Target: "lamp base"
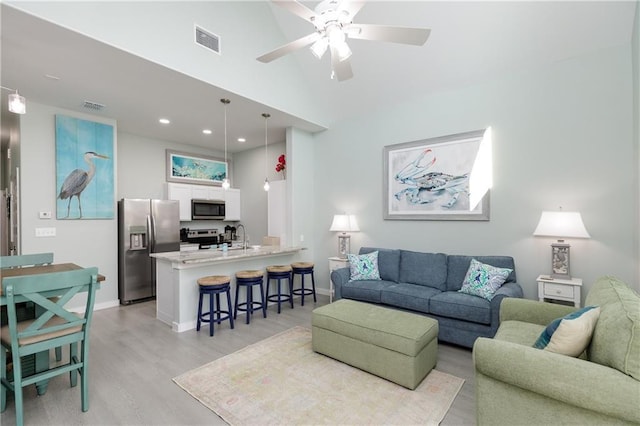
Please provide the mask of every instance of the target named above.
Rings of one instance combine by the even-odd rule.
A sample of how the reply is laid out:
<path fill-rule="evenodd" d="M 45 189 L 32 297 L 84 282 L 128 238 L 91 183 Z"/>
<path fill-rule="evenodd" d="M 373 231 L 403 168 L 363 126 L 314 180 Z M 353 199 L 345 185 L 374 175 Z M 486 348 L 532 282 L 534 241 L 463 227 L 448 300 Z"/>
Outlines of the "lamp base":
<path fill-rule="evenodd" d="M 347 259 L 347 254 L 350 253 L 350 235 L 346 234 L 347 233 L 343 233 L 338 235 L 338 246 L 339 258 L 343 259 Z"/>
<path fill-rule="evenodd" d="M 552 251 L 552 272 L 550 275 L 552 278 L 571 279 L 570 272 L 570 245 L 563 242 L 563 240 L 559 240 L 558 242 L 551 245 Z"/>

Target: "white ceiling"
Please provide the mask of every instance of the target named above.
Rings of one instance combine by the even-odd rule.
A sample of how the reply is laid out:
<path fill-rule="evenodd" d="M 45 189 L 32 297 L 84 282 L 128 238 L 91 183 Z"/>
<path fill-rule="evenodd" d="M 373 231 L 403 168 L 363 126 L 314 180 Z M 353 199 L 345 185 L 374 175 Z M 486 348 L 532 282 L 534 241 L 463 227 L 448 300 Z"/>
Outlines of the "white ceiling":
<path fill-rule="evenodd" d="M 389 104 L 398 103 L 439 91 L 448 90 L 488 80 L 523 69 L 532 69 L 606 47 L 630 44 L 636 1 L 541 2 L 369 1 L 356 17 L 355 22 L 431 28 L 431 35 L 426 44 L 420 47 L 350 39 L 354 78 L 343 82 L 329 80 L 330 67 L 328 56 L 318 62 L 306 48 L 293 54 L 315 96 L 312 101 L 322 104 L 333 122 Z M 321 131 L 323 127 L 241 97 L 32 16 L 2 5 L 2 85 L 17 88 L 29 100 L 82 112 L 92 112 L 80 106 L 85 99 L 103 104 L 107 107 L 98 114 L 117 120 L 119 130 L 146 137 L 223 150 L 222 108 L 218 100 L 224 96 L 235 99 L 229 107 L 229 141 L 238 136 L 247 136 L 247 144 L 229 143 L 229 151 L 237 152 L 264 144 L 264 124 L 254 119 L 264 112 L 270 112 L 269 143 L 284 141 L 284 128 L 293 126 L 312 132 Z M 272 4 L 273 16 L 286 39 L 292 41 L 313 31 L 311 24 Z M 156 120 L 161 116 L 170 116 L 174 122 L 169 126 L 160 126 Z M 214 135 L 206 136 L 200 132 L 205 127 L 214 128 Z M 60 80 L 47 79 L 44 74 L 60 76 Z M 184 93 L 200 93 L 199 97 L 184 97 Z M 302 2 L 312 8 L 318 2 Z M 3 99 L 3 117 L 7 110 Z"/>

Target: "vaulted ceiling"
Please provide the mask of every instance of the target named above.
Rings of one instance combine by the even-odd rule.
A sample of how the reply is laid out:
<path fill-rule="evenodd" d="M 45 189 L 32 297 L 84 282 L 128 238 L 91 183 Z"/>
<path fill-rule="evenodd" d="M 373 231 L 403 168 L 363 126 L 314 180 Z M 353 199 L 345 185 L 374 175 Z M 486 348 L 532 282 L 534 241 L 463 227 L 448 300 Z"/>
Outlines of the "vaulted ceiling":
<path fill-rule="evenodd" d="M 350 39 L 354 78 L 343 82 L 331 81 L 329 59 L 316 60 L 306 48 L 292 54 L 290 60 L 309 88 L 310 102 L 316 103 L 326 113 L 327 121 L 298 117 L 295 111 L 283 111 L 194 78 L 21 11 L 19 2 L 1 6 L 2 32 L 2 85 L 18 89 L 28 100 L 80 112 L 95 113 L 81 106 L 85 100 L 106 104 L 104 110 L 94 114 L 117 119 L 119 130 L 155 139 L 168 140 L 223 150 L 221 97 L 234 99 L 229 109 L 229 141 L 240 135 L 248 138 L 245 144 L 229 143 L 232 153 L 264 144 L 264 123 L 259 119 L 262 112 L 271 112 L 269 142 L 282 142 L 286 127 L 293 126 L 312 132 L 320 131 L 341 120 L 392 104 L 501 77 L 510 73 L 533 69 L 603 48 L 630 43 L 636 1 L 543 2 L 369 1 L 358 14 L 354 22 L 431 28 L 431 36 L 422 47 Z M 313 26 L 274 4 L 260 20 L 280 30 L 282 44 L 313 32 Z M 170 116 L 173 122 L 170 126 L 160 126 L 156 121 L 161 116 Z M 198 3 L 185 3 L 185 8 L 190 7 L 197 23 Z M 260 67 L 271 66 L 256 62 L 255 79 L 261 79 Z M 149 5 L 160 14 L 164 2 L 153 2 Z M 6 124 L 6 91 L 3 91 L 2 113 Z M 208 137 L 200 132 L 205 127 L 214 128 L 214 134 Z M 267 52 L 247 49 L 247 54 L 254 57 Z M 237 22 L 237 31 L 242 33 L 244 22 Z M 72 13 L 74 5 L 70 2 L 63 5 Z M 312 9 L 318 2 L 302 2 Z M 266 50 L 280 46 L 276 42 Z"/>

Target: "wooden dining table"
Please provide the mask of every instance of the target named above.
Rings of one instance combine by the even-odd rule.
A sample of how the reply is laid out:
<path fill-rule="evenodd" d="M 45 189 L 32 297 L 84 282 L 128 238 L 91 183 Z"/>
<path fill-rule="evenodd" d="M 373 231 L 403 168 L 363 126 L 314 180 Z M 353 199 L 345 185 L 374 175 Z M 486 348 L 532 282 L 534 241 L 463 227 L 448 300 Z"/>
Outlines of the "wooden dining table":
<path fill-rule="evenodd" d="M 26 276 L 69 271 L 81 269 L 84 268 L 73 263 L 61 263 L 59 264 L 54 264 L 34 266 L 0 269 L 0 280 L 9 277 Z M 33 362 L 32 371 L 36 372 L 46 371 L 49 367 L 49 351 L 44 351 L 36 354 Z M 36 384 L 37 391 L 38 395 L 43 395 L 46 391 L 48 384 L 48 380 Z M 7 305 L 7 298 L 2 294 L 2 287 L 0 284 L 0 307 Z M 105 277 L 99 273 L 98 278 L 99 283 L 105 281 Z M 29 367 L 25 367 L 25 370 L 29 370 Z"/>

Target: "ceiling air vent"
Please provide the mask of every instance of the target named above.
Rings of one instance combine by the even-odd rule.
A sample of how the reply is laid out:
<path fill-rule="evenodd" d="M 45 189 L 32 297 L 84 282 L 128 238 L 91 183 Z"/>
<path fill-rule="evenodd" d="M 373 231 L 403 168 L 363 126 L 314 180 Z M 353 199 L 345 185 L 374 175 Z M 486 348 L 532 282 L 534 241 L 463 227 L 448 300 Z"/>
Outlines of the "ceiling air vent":
<path fill-rule="evenodd" d="M 89 109 L 93 111 L 100 111 L 106 106 L 104 105 L 96 102 L 84 100 L 83 107 L 87 109 Z"/>
<path fill-rule="evenodd" d="M 202 27 L 195 26 L 195 42 L 200 45 L 219 54 L 220 54 L 220 37 L 212 33 L 201 28 Z"/>

